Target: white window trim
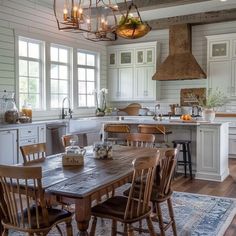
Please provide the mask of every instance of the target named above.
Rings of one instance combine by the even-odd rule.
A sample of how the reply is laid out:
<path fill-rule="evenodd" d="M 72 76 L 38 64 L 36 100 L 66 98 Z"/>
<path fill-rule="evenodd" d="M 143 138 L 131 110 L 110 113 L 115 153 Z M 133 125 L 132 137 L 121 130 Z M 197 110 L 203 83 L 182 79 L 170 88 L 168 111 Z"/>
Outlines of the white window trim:
<path fill-rule="evenodd" d="M 99 62 L 100 54 L 96 52 L 82 49 L 77 48 L 76 53 L 75 68 L 76 72 L 75 77 L 76 78 L 74 82 L 75 82 L 75 85 L 76 91 L 74 95 L 74 99 L 76 102 L 76 106 L 75 108 L 79 110 L 86 109 L 95 109 L 96 107 L 96 103 L 95 106 L 89 106 L 91 107 L 85 106 L 79 106 L 78 95 L 79 95 L 78 90 L 78 68 L 95 69 L 95 89 L 98 90 L 99 90 L 100 86 L 99 80 L 100 82 L 99 71 Z M 90 54 L 95 56 L 95 66 L 80 65 L 78 64 L 77 53 L 79 52 L 87 54 Z"/>
<path fill-rule="evenodd" d="M 45 42 L 41 40 L 31 38 L 18 35 L 16 35 L 15 38 L 15 51 L 16 55 L 15 59 L 16 75 L 16 87 L 15 91 L 16 97 L 16 103 L 18 108 L 21 109 L 21 107 L 19 107 L 19 94 L 20 96 L 19 87 L 19 61 L 20 59 L 27 60 L 29 59 L 29 57 L 27 57 L 19 56 L 19 40 L 25 41 L 33 43 L 39 43 L 40 45 L 40 60 L 34 58 L 30 58 L 30 60 L 39 62 L 41 65 L 41 69 L 39 77 L 40 79 L 40 96 L 42 96 L 42 100 L 40 101 L 41 105 L 41 108 L 39 109 L 34 109 L 34 111 L 43 111 L 46 109 L 45 104 L 45 72 L 44 74 L 45 68 Z"/>
<path fill-rule="evenodd" d="M 73 91 L 73 67 L 73 48 L 68 46 L 63 45 L 54 43 L 48 43 L 46 49 L 48 55 L 47 59 L 48 59 L 47 63 L 48 67 L 46 70 L 46 73 L 48 73 L 47 87 L 46 91 L 47 95 L 46 104 L 47 102 L 47 110 L 55 111 L 61 108 L 59 105 L 59 108 L 51 108 L 51 68 L 51 64 L 64 65 L 68 66 L 69 69 L 68 74 L 69 78 L 68 87 L 68 98 L 69 98 L 71 102 L 71 106 L 72 110 L 74 106 Z M 50 51 L 51 53 L 51 47 L 53 47 L 54 46 L 58 48 L 62 48 L 65 49 L 69 51 L 68 59 L 68 63 L 57 62 L 51 61 L 51 56 Z"/>

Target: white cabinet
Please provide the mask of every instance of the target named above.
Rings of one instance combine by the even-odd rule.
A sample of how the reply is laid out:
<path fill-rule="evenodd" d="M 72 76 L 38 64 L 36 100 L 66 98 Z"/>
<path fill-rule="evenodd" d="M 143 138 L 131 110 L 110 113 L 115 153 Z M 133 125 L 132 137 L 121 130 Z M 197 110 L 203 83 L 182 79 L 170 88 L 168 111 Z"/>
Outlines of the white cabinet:
<path fill-rule="evenodd" d="M 17 130 L 7 130 L 5 131 L 0 131 L 0 164 L 10 165 L 18 163 L 17 162 Z"/>
<path fill-rule="evenodd" d="M 108 46 L 108 83 L 110 98 L 111 101 L 141 101 L 145 100 L 154 101 L 157 99 L 157 82 L 152 80 L 152 77 L 156 71 L 157 53 L 157 49 L 159 52 L 159 43 L 157 48 L 157 42 L 151 42 L 147 43 L 140 43 L 121 45 Z"/>
<path fill-rule="evenodd" d="M 203 179 L 217 181 L 223 181 L 227 177 L 229 173 L 228 164 L 228 123 L 223 123 L 221 124 L 217 124 L 213 125 L 201 124 L 197 129 L 197 164 L 196 179 Z"/>
<path fill-rule="evenodd" d="M 208 87 L 212 89 L 216 89 L 217 88 L 221 90 L 225 95 L 231 94 L 231 87 L 232 89 L 231 82 L 231 65 L 230 61 L 226 60 L 227 61 L 211 61 L 209 62 L 208 71 L 208 80 L 209 84 Z"/>
<path fill-rule="evenodd" d="M 136 74 L 134 84 L 134 98 L 138 100 L 138 99 L 147 100 L 155 100 L 156 96 L 156 81 L 154 81 L 151 79 L 150 79 L 155 72 L 153 67 L 149 66 L 148 67 L 144 67 L 136 68 L 135 72 Z"/>
<path fill-rule="evenodd" d="M 225 93 L 228 98 L 235 99 L 236 93 L 236 33 L 232 34 L 225 34 L 219 35 L 207 36 L 208 44 L 208 78 L 209 80 L 208 87 L 214 89 L 218 87 L 220 89 Z"/>
<path fill-rule="evenodd" d="M 154 52 L 155 54 L 155 49 L 154 47 L 152 48 L 146 48 L 136 49 L 135 52 L 135 61 L 136 65 L 150 65 L 155 64 L 155 59 Z"/>
<path fill-rule="evenodd" d="M 40 125 L 38 127 L 38 143 L 46 143 L 46 125 L 44 124 Z"/>
<path fill-rule="evenodd" d="M 133 68 L 128 67 L 126 68 L 118 68 L 120 69 L 113 68 L 109 68 L 108 71 L 109 84 L 110 98 L 113 101 L 117 101 L 132 100 L 133 98 L 132 91 L 133 90 L 128 88 L 132 88 L 133 84 Z"/>

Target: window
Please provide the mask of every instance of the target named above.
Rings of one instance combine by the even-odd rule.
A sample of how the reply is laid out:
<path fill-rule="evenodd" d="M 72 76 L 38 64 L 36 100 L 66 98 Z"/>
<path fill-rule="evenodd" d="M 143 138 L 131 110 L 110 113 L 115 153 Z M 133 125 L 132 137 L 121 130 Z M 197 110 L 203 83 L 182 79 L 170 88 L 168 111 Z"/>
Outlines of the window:
<path fill-rule="evenodd" d="M 96 87 L 96 54 L 95 54 L 88 52 L 78 51 L 77 54 L 77 59 L 78 79 L 78 106 L 81 107 L 91 107 L 95 106 L 95 100 L 94 95 L 93 93 Z"/>
<path fill-rule="evenodd" d="M 38 109 L 42 109 L 43 103 L 42 97 L 43 75 L 43 59 L 42 61 L 43 55 L 43 42 L 27 38 L 19 37 L 18 45 L 19 61 L 19 76 L 19 105 L 21 108 L 25 101 L 31 104 L 32 108 L 37 110 Z"/>
<path fill-rule="evenodd" d="M 51 101 L 50 107 L 53 108 L 60 108 L 62 103 L 63 98 L 68 97 L 69 97 L 70 93 L 69 94 L 70 88 L 70 52 L 70 48 L 62 46 L 55 45 L 51 45 L 50 50 L 50 91 L 51 93 L 50 97 L 51 97 L 50 101 Z"/>

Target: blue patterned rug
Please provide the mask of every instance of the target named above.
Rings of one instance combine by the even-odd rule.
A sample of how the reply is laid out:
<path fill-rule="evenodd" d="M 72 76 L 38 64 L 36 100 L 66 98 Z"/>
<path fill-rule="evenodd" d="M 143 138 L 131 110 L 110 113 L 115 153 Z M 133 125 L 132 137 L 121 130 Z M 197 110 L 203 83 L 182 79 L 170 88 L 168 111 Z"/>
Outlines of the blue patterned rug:
<path fill-rule="evenodd" d="M 174 192 L 173 197 L 173 204 L 178 234 L 180 236 L 222 236 L 230 224 L 233 218 L 236 213 L 236 199 L 227 198 L 223 198 L 212 196 L 203 195 L 186 193 L 178 192 Z M 97 225 L 96 236 L 111 236 L 111 222 L 108 220 L 99 220 Z M 48 234 L 51 236 L 58 236 L 60 235 L 56 229 L 54 229 Z M 77 231 L 75 222 L 73 222 L 74 235 L 77 235 L 78 231 Z M 159 232 L 158 223 L 154 221 L 154 226 L 157 232 Z M 166 204 L 162 204 L 164 215 L 167 211 Z M 169 236 L 173 235 L 171 229 L 167 230 L 167 235 Z M 22 234 L 12 232 L 10 235 L 14 236 Z M 143 235 L 143 236 L 148 234 L 141 234 L 135 233 L 135 235 Z M 62 230 L 64 231 L 64 225 L 61 225 Z M 120 226 L 120 231 L 124 228 Z"/>

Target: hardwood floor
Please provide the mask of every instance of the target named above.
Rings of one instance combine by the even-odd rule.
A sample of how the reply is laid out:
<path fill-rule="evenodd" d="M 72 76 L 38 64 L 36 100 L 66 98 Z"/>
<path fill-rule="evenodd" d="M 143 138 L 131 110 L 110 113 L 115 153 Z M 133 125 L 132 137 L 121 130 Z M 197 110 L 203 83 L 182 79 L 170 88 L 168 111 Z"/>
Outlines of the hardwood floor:
<path fill-rule="evenodd" d="M 229 161 L 230 175 L 225 181 L 221 183 L 219 182 L 196 180 L 195 179 L 191 180 L 190 178 L 185 178 L 182 176 L 176 178 L 173 182 L 173 190 L 177 191 L 194 193 L 210 195 L 225 197 L 235 198 L 236 200 L 236 159 L 230 159 Z M 235 236 L 236 234 L 236 215 L 233 220 L 224 235 L 225 236 Z"/>

